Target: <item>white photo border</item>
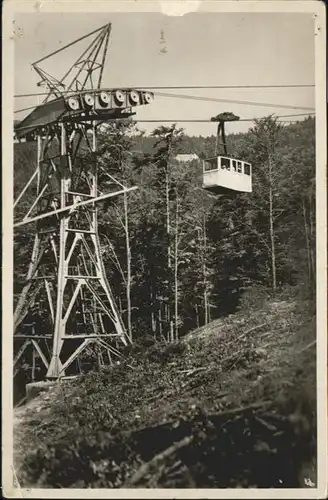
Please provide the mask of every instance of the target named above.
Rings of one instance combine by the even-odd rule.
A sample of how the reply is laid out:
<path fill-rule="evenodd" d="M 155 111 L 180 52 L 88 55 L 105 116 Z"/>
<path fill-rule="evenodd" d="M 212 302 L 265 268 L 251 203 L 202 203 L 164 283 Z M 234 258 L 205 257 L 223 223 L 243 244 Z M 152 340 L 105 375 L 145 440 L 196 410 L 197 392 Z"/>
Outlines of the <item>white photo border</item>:
<path fill-rule="evenodd" d="M 326 44 L 326 14 L 324 2 L 317 0 L 304 1 L 292 0 L 277 1 L 265 0 L 258 1 L 186 0 L 149 1 L 137 0 L 105 1 L 89 0 L 5 0 L 3 4 L 2 69 L 2 213 L 2 270 L 3 274 L 2 289 L 2 445 L 2 490 L 5 498 L 185 498 L 327 498 L 327 445 L 328 441 L 327 428 L 327 184 L 326 180 L 327 165 Z M 13 480 L 14 473 L 13 464 L 13 348 L 12 344 L 13 318 L 13 154 L 14 69 L 15 14 L 39 12 L 50 13 L 107 12 L 162 12 L 176 15 L 183 12 L 244 13 L 306 13 L 313 16 L 315 27 L 315 97 L 316 119 L 316 219 L 317 293 L 317 389 L 318 447 L 318 487 L 311 489 L 150 489 L 32 489 L 14 487 Z"/>

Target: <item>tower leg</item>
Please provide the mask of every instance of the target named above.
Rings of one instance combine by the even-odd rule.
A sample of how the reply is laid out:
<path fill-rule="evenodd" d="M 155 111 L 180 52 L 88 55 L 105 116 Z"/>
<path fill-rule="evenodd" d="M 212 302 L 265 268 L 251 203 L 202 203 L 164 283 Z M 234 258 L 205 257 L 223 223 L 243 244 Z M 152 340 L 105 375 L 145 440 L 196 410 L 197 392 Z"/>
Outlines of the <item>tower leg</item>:
<path fill-rule="evenodd" d="M 59 259 L 58 268 L 57 291 L 56 309 L 55 318 L 52 354 L 47 374 L 47 378 L 56 378 L 62 373 L 62 364 L 60 360 L 60 355 L 63 344 L 62 338 L 65 332 L 65 326 L 63 322 L 63 299 L 66 283 L 66 279 L 67 271 L 66 267 L 65 254 L 68 222 L 66 214 L 60 216 L 59 243 Z M 66 130 L 63 122 L 60 126 L 61 130 L 60 140 L 61 138 L 60 184 L 60 207 L 63 208 L 66 204 L 66 193 L 70 186 L 69 180 L 66 173 L 67 143 Z"/>
<path fill-rule="evenodd" d="M 44 296 L 49 310 L 44 310 L 41 296 L 40 311 L 51 326 L 52 342 L 50 349 L 50 360 L 44 359 L 47 379 L 57 379 L 65 375 L 72 364 L 88 349 L 95 345 L 106 353 L 115 354 L 115 349 L 111 345 L 112 340 L 121 342 L 122 346 L 127 345 L 130 341 L 117 308 L 113 294 L 105 272 L 98 232 L 97 210 L 94 203 L 62 211 L 67 205 L 72 206 L 80 200 L 98 198 L 96 150 L 96 131 L 94 126 L 91 146 L 87 137 L 85 125 L 80 124 L 72 131 L 67 124 L 61 123 L 57 132 L 60 145 L 60 152 L 55 157 L 45 153 L 45 147 L 38 154 L 40 169 L 38 177 L 38 195 L 34 204 L 35 208 L 39 212 L 57 204 L 61 210 L 53 219 L 45 219 L 38 227 L 32 258 L 27 277 L 28 282 L 19 300 L 16 312 L 17 326 L 22 322 L 32 302 L 33 294 L 40 292 L 37 284 L 45 286 Z M 92 158 L 79 164 L 77 151 L 81 141 L 73 141 L 77 130 L 89 145 Z M 41 331 L 40 337 L 44 338 L 46 332 Z M 48 178 L 54 176 L 52 184 Z M 35 336 L 33 342 L 40 342 Z M 58 142 L 54 141 L 54 146 L 58 146 Z M 38 141 L 39 147 L 43 141 Z"/>

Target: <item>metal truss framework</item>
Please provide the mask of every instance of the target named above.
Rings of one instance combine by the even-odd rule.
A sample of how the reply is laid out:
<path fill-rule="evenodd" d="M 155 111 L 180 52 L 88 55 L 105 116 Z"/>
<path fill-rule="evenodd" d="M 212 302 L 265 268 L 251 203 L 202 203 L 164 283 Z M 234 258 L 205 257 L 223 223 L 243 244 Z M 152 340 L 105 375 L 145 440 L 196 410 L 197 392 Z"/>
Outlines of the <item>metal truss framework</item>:
<path fill-rule="evenodd" d="M 37 142 L 37 168 L 16 200 L 15 205 L 19 204 L 26 192 L 31 192 L 34 182 L 34 200 L 24 217 L 13 226 L 18 227 L 32 222 L 37 225 L 28 273 L 14 313 L 14 323 L 15 365 L 19 362 L 28 347 L 32 347 L 33 359 L 36 354 L 44 366 L 47 379 L 57 379 L 72 371 L 73 366 L 79 363 L 79 356 L 92 346 L 93 352 L 97 352 L 98 362 L 111 361 L 113 355 L 120 355 L 118 347 L 130 344 L 131 340 L 127 334 L 115 303 L 114 296 L 106 276 L 98 234 L 98 226 L 96 202 L 135 189 L 125 187 L 113 177 L 109 193 L 99 193 L 96 148 L 97 122 L 109 119 L 104 114 L 102 118 L 81 114 L 53 120 L 46 126 L 36 126 L 33 132 Z M 49 92 L 45 102 L 52 96 L 57 100 L 62 91 L 80 91 L 100 89 L 110 30 L 110 24 L 86 36 L 97 33 L 96 37 L 60 81 L 39 68 L 39 64 L 44 58 L 33 65 Z M 74 70 L 76 75 L 68 83 L 64 83 Z"/>
<path fill-rule="evenodd" d="M 46 86 L 50 91 L 43 102 L 48 102 L 51 96 L 59 97 L 63 95 L 62 91 L 69 92 L 90 89 L 100 89 L 102 81 L 104 65 L 106 58 L 111 30 L 111 25 L 110 23 L 102 27 L 55 51 L 32 64 L 32 66 L 41 78 L 37 86 Z M 51 75 L 39 66 L 40 63 L 50 58 L 76 44 L 94 35 L 97 34 L 91 42 L 65 74 L 60 80 Z"/>
<path fill-rule="evenodd" d="M 38 137 L 37 193 L 34 201 L 20 224 L 35 221 L 37 226 L 32 255 L 25 286 L 20 296 L 14 315 L 15 339 L 21 345 L 15 360 L 16 363 L 28 345 L 33 346 L 46 368 L 48 378 L 57 378 L 63 375 L 76 358 L 92 343 L 98 345 L 100 360 L 105 352 L 109 357 L 117 351 L 118 344 L 127 345 L 130 341 L 116 307 L 113 295 L 104 270 L 98 233 L 96 201 L 100 198 L 97 183 L 96 138 L 96 127 L 94 123 L 87 132 L 85 124 L 77 124 L 71 129 L 67 124 L 59 123 L 58 132 L 51 136 Z M 113 179 L 113 189 L 106 197 L 115 196 L 128 190 Z M 24 321 L 29 317 L 33 317 L 33 307 L 41 312 L 37 320 Z M 88 146 L 85 156 L 80 154 L 82 140 Z M 45 350 L 50 341 L 51 358 Z"/>

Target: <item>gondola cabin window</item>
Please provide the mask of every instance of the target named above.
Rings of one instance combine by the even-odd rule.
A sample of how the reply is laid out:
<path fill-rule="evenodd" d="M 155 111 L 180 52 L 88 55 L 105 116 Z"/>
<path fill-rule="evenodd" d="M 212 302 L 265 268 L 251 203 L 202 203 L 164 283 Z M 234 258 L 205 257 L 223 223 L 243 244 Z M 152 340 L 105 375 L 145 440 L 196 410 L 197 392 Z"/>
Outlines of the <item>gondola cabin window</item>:
<path fill-rule="evenodd" d="M 231 158 L 222 156 L 217 156 L 217 157 L 206 159 L 203 163 L 203 188 L 218 194 L 222 194 L 235 191 L 240 192 L 252 192 L 252 169 L 249 163 Z"/>

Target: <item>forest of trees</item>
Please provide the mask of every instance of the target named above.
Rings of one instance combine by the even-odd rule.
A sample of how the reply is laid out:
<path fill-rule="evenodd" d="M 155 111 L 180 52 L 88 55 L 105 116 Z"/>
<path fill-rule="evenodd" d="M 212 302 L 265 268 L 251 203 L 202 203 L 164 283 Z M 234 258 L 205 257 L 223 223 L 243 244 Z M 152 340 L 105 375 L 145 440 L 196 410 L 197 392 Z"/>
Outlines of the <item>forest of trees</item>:
<path fill-rule="evenodd" d="M 313 117 L 286 127 L 271 116 L 256 121 L 247 134 L 228 135 L 228 146 L 233 156 L 250 162 L 253 167 L 253 194 L 212 195 L 202 189 L 202 162 L 178 163 L 174 157 L 179 153 L 196 153 L 200 158 L 214 155 L 215 137 L 189 137 L 178 126 L 156 128 L 150 136 L 140 133 L 133 124 L 121 123 L 104 125 L 99 136 L 99 183 L 101 191 L 105 191 L 110 174 L 127 186 L 138 186 L 137 190 L 104 203 L 99 210 L 99 230 L 106 270 L 126 327 L 134 340 L 140 341 L 150 335 L 160 340 L 174 341 L 189 331 L 220 316 L 233 313 L 248 290 L 257 288 L 273 294 L 288 286 L 299 286 L 314 294 L 315 272 L 315 123 Z M 35 145 L 31 143 L 15 144 L 15 192 L 18 193 L 35 167 Z M 27 268 L 32 243 L 33 226 L 18 232 L 15 242 L 15 288 L 17 293 Z"/>

